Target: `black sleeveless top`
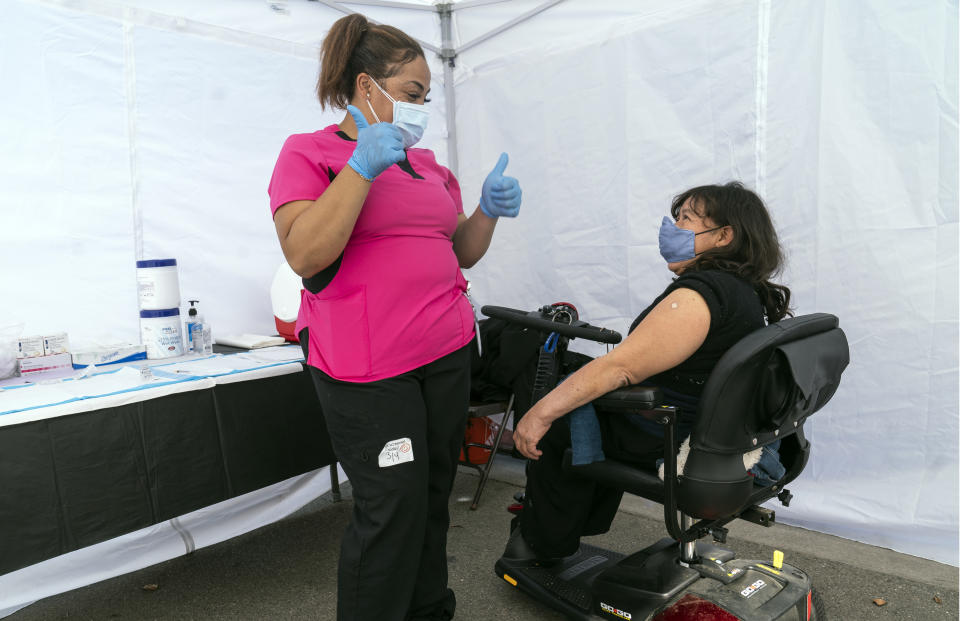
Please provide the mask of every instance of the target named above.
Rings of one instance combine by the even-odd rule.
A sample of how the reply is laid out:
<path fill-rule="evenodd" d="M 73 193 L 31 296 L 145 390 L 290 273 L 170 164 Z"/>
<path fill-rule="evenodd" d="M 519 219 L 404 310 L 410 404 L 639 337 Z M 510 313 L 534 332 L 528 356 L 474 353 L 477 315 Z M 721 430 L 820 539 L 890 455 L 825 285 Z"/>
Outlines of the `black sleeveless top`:
<path fill-rule="evenodd" d="M 711 315 L 710 327 L 704 342 L 698 350 L 686 360 L 673 368 L 651 377 L 644 382 L 697 398 L 701 395 L 707 378 L 722 355 L 732 346 L 746 335 L 766 325 L 763 307 L 759 297 L 750 283 L 733 274 L 717 270 L 682 273 L 635 319 L 630 328 L 631 333 L 654 307 L 675 289 L 686 288 L 698 292 L 705 300 Z"/>

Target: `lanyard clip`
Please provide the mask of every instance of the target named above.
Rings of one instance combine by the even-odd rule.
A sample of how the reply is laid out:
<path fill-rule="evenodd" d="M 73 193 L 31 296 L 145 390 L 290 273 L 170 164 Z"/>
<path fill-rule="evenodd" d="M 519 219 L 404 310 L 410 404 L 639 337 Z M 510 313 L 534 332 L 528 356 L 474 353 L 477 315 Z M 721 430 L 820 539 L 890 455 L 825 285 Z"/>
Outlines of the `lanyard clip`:
<path fill-rule="evenodd" d="M 476 306 L 472 297 L 470 294 L 471 285 L 470 281 L 466 281 L 466 287 L 464 294 L 471 306 L 473 312 L 475 328 L 475 332 L 477 343 L 478 353 L 482 358 L 482 347 L 480 330 Z"/>

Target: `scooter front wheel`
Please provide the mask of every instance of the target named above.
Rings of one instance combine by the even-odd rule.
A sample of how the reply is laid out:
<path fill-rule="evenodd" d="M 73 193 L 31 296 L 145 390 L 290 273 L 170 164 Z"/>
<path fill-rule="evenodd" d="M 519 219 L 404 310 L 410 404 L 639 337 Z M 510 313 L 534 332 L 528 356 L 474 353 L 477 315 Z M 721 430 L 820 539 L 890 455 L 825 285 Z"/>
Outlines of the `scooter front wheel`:
<path fill-rule="evenodd" d="M 816 590 L 811 590 L 811 598 L 810 621 L 826 621 L 827 618 L 824 611 L 824 605 L 822 599 Z"/>

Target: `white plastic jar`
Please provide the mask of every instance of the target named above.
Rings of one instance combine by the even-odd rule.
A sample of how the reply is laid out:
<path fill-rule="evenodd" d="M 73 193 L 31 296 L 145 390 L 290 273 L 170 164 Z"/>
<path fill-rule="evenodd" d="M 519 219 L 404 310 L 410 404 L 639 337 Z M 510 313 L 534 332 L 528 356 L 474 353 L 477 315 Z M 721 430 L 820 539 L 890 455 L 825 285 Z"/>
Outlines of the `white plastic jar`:
<path fill-rule="evenodd" d="M 153 260 L 137 260 L 137 274 L 139 305 L 141 310 L 155 310 L 179 308 L 180 304 L 180 294 L 177 263 L 176 259 L 157 259 Z"/>
<path fill-rule="evenodd" d="M 169 308 L 171 309 L 145 310 L 140 311 L 141 340 L 146 349 L 147 359 L 154 359 L 174 357 L 183 355 L 180 313 L 179 308 Z"/>

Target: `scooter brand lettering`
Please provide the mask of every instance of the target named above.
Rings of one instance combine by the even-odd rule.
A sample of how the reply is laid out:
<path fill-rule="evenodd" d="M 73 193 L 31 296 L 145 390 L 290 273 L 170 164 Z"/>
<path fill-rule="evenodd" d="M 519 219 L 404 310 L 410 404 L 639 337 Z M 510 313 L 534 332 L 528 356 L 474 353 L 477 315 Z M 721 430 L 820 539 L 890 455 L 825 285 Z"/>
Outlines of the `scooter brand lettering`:
<path fill-rule="evenodd" d="M 608 604 L 601 602 L 600 605 L 602 610 L 609 613 L 614 615 L 623 619 L 629 620 L 633 619 L 631 613 L 618 609 Z"/>
<path fill-rule="evenodd" d="M 758 591 L 766 586 L 766 583 L 761 579 L 759 579 L 752 584 L 741 591 L 740 595 L 745 598 L 749 598 L 755 594 Z"/>

